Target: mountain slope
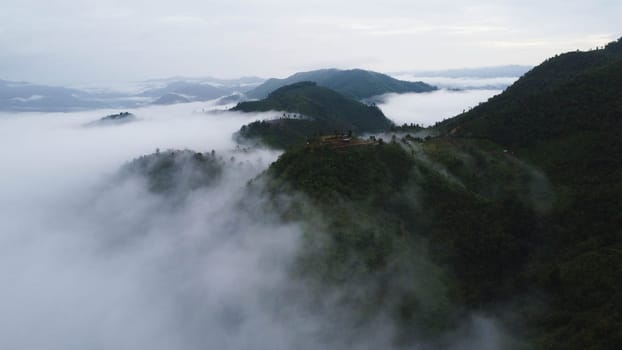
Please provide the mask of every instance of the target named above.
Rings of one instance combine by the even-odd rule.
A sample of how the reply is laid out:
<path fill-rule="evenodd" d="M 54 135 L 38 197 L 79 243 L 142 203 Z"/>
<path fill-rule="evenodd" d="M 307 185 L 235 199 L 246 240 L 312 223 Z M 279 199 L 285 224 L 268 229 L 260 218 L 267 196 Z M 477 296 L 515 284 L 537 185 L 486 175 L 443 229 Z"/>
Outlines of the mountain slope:
<path fill-rule="evenodd" d="M 567 53 L 545 61 L 500 95 L 470 111 L 436 126 L 445 136 L 426 140 L 408 138 L 388 144 L 336 151 L 329 148 L 301 148 L 288 151 L 269 170 L 278 188 L 292 188 L 313 199 L 327 221 L 320 250 L 303 263 L 304 271 L 337 284 L 378 275 L 411 281 L 417 278 L 414 256 L 429 257 L 426 271 L 435 271 L 427 282 L 442 301 L 422 299 L 409 285 L 393 285 L 394 279 L 380 280 L 379 295 L 365 291 L 358 307 L 366 309 L 374 305 L 388 305 L 411 335 L 423 324 L 432 328 L 417 337 L 441 333 L 452 324 L 452 310 L 477 310 L 497 316 L 524 341 L 523 348 L 552 349 L 616 349 L 622 346 L 622 113 L 622 41 L 616 41 L 603 50 Z M 314 217 L 304 211 L 304 206 L 294 203 L 293 218 L 304 220 Z M 430 254 L 416 250 L 424 239 Z M 311 229 L 308 236 L 320 235 L 320 229 Z M 435 305 L 431 314 L 424 306 Z"/>
<path fill-rule="evenodd" d="M 610 44 L 604 49 L 586 52 L 571 52 L 551 58 L 528 73 L 502 94 L 468 112 L 438 124 L 437 128 L 456 139 L 487 139 L 497 143 L 522 159 L 543 169 L 552 184 L 556 199 L 551 211 L 539 220 L 538 245 L 532 250 L 528 269 L 523 273 L 530 278 L 525 282 L 547 293 L 547 308 L 535 313 L 541 349 L 613 349 L 622 345 L 622 271 L 622 186 L 620 182 L 622 175 L 622 40 Z"/>
<path fill-rule="evenodd" d="M 233 110 L 247 112 L 283 111 L 301 114 L 301 118 L 284 118 L 272 121 L 256 122 L 241 128 L 241 136 L 248 138 L 259 138 L 270 145 L 281 148 L 286 148 L 296 143 L 304 142 L 308 138 L 316 134 L 324 134 L 337 130 L 341 131 L 364 132 L 381 131 L 391 126 L 392 122 L 375 106 L 369 106 L 346 97 L 334 91 L 311 82 L 302 82 L 281 88 L 273 92 L 264 100 L 239 103 Z"/>
<path fill-rule="evenodd" d="M 265 80 L 258 78 L 250 77 L 234 79 L 199 78 L 175 77 L 173 78 L 145 81 L 146 86 L 151 86 L 141 92 L 139 96 L 146 97 L 153 99 L 153 104 L 170 104 L 201 101 L 207 101 L 237 93 L 243 93 L 261 84 Z"/>
<path fill-rule="evenodd" d="M 442 123 L 438 126 L 446 131 L 454 130 L 456 136 L 480 137 L 489 138 L 501 144 L 511 146 L 523 146 L 576 132 L 606 130 L 620 122 L 618 116 L 622 111 L 620 84 L 622 77 L 622 54 L 618 49 L 620 42 L 609 44 L 606 49 L 587 52 L 570 52 L 550 59 L 526 74 L 503 93 L 494 97 L 487 103 L 481 105 L 468 112 Z"/>
<path fill-rule="evenodd" d="M 398 331 L 395 336 L 406 344 L 413 342 L 430 342 L 430 348 L 448 348 L 447 344 L 435 343 L 457 327 L 472 311 L 482 311 L 508 322 L 494 310 L 499 305 L 521 297 L 527 289 L 521 272 L 525 269 L 532 248 L 536 214 L 530 199 L 529 186 L 535 178 L 530 169 L 499 151 L 498 147 L 472 142 L 453 143 L 450 139 L 439 138 L 421 141 L 406 137 L 387 143 L 335 150 L 328 147 L 301 147 L 289 150 L 273 163 L 266 174 L 270 190 L 277 196 L 292 190 L 305 195 L 295 197 L 286 216 L 295 221 L 301 221 L 308 230 L 299 273 L 321 281 L 329 289 L 345 290 L 344 304 L 351 305 L 363 320 L 376 312 L 385 312 Z M 498 348 L 509 349 L 519 348 L 508 336 Z M 528 345 L 531 341 L 518 331 L 515 335 Z M 478 162 L 464 162 L 468 157 L 477 158 Z"/>
<path fill-rule="evenodd" d="M 171 95 L 175 95 L 186 96 L 194 101 L 204 101 L 213 99 L 224 96 L 230 93 L 228 89 L 217 87 L 207 84 L 182 81 L 174 81 L 161 88 L 150 89 L 141 93 L 141 96 L 151 97 L 156 98 Z"/>
<path fill-rule="evenodd" d="M 325 69 L 313 71 L 297 73 L 285 79 L 271 79 L 254 89 L 248 92 L 247 96 L 251 98 L 264 98 L 277 89 L 284 86 L 303 81 L 311 81 L 315 82 L 320 86 L 329 88 L 351 98 L 358 99 L 363 99 L 387 93 L 426 92 L 435 90 L 436 88 L 422 82 L 408 82 L 395 79 L 384 74 L 359 69 L 347 70 Z"/>

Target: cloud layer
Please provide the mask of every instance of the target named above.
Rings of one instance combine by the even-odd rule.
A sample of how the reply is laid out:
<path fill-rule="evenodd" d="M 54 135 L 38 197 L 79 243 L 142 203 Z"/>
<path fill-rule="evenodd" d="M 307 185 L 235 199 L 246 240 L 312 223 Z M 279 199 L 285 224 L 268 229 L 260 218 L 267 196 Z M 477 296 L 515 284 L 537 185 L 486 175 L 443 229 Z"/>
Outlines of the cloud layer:
<path fill-rule="evenodd" d="M 438 122 L 461 113 L 466 109 L 474 107 L 479 103 L 485 101 L 489 98 L 500 93 L 500 90 L 471 90 L 459 91 L 439 90 L 433 92 L 421 94 L 391 94 L 384 96 L 384 101 L 378 105 L 387 117 L 399 125 L 406 123 L 415 123 L 424 126 L 431 126 Z"/>
<path fill-rule="evenodd" d="M 292 279 L 289 269 L 300 247 L 301 228 L 296 222 L 283 222 L 259 194 L 247 190 L 246 184 L 277 158 L 278 152 L 237 149 L 230 135 L 241 125 L 257 118 L 269 118 L 272 114 L 244 115 L 229 112 L 205 113 L 213 104 L 187 104 L 132 110 L 138 121 L 116 125 L 84 127 L 90 122 L 113 111 L 6 115 L 0 115 L 0 158 L 4 162 L 0 192 L 0 296 L 0 349 L 188 349 L 365 349 L 392 348 L 394 330 L 383 313 L 363 324 L 353 323 L 347 306 L 339 304 L 340 294 L 362 289 L 359 284 L 343 291 L 326 291 L 318 298 L 302 280 Z M 215 183 L 174 197 L 150 192 L 144 176 L 118 176 L 118 169 L 129 160 L 158 149 L 188 148 L 222 157 L 224 175 Z M 442 342 L 449 349 L 497 349 L 502 333 L 495 322 L 484 317 L 472 316 Z"/>
<path fill-rule="evenodd" d="M 173 3 L 159 0 L 146 2 L 142 0 L 85 2 L 74 0 L 50 1 L 32 0 L 7 0 L 0 15 L 0 45 L 3 53 L 0 57 L 0 78 L 48 83 L 113 83 L 175 75 L 237 77 L 242 75 L 285 76 L 298 71 L 321 67 L 351 68 L 356 67 L 387 71 L 509 64 L 536 64 L 559 52 L 577 49 L 588 49 L 605 43 L 619 36 L 618 15 L 622 10 L 620 1 L 506 1 L 502 3 L 490 0 L 417 2 L 405 0 L 340 2 L 317 0 L 301 4 L 278 0 L 262 1 L 239 0 L 223 2 L 186 0 Z"/>

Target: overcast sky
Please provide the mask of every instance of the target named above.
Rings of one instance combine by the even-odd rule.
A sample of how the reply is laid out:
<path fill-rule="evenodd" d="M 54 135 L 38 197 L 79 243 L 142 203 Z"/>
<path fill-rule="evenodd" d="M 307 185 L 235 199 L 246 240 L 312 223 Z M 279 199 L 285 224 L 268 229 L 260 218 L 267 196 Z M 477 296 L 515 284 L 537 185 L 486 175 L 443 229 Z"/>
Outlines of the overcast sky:
<path fill-rule="evenodd" d="M 618 0 L 519 0 L 422 1 L 416 0 L 307 0 L 303 1 L 283 0 L 3 0 L 0 12 L 0 79 L 19 80 L 58 84 L 104 84 L 180 75 L 195 76 L 237 77 L 247 75 L 266 77 L 287 75 L 297 71 L 328 67 L 349 68 L 358 67 L 387 72 L 406 70 L 457 68 L 507 64 L 537 64 L 555 53 L 576 49 L 590 49 L 621 36 L 622 1 Z"/>

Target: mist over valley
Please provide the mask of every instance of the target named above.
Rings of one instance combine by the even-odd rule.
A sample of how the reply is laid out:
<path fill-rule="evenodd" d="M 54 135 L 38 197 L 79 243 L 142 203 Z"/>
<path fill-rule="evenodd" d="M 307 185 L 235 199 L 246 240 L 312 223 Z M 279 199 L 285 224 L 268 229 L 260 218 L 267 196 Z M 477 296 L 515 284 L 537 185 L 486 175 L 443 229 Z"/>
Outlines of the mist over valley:
<path fill-rule="evenodd" d="M 617 25 L 622 4 L 606 0 L 494 3 L 486 0 L 422 2 L 390 0 L 386 3 L 318 0 L 308 4 L 280 1 L 155 1 L 44 2 L 40 0 L 6 0 L 0 18 L 0 349 L 117 350 L 281 349 L 504 350 L 609 350 L 622 348 L 622 103 L 622 42 Z"/>

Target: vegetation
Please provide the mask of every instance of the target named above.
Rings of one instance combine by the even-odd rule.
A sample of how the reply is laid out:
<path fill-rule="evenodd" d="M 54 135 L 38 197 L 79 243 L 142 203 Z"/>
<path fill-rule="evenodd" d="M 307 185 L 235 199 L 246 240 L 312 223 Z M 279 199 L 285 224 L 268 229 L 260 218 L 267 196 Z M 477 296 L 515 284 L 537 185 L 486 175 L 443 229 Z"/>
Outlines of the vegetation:
<path fill-rule="evenodd" d="M 100 119 L 102 121 L 115 121 L 126 120 L 135 118 L 135 117 L 132 113 L 126 112 L 121 112 L 121 113 L 109 115 Z"/>
<path fill-rule="evenodd" d="M 529 278 L 524 282 L 548 295 L 547 308 L 532 314 L 540 341 L 540 347 L 550 349 L 608 349 L 621 347 L 622 341 L 622 258 L 622 187 L 619 180 L 622 176 L 622 44 L 619 39 L 603 49 L 586 52 L 572 52 L 551 58 L 527 74 L 508 90 L 484 104 L 464 114 L 440 124 L 438 128 L 455 137 L 475 137 L 493 141 L 543 170 L 551 181 L 556 198 L 550 212 L 537 221 L 537 245 L 531 249 L 527 267 L 523 273 Z"/>
<path fill-rule="evenodd" d="M 205 153 L 195 152 L 188 150 L 170 150 L 163 152 L 157 151 L 155 153 L 137 158 L 124 166 L 121 173 L 125 176 L 132 175 L 138 175 L 146 179 L 149 190 L 155 193 L 166 194 L 183 194 L 191 190 L 214 184 L 219 180 L 222 174 L 224 163 L 222 159 L 218 158 L 214 152 L 210 153 Z"/>
<path fill-rule="evenodd" d="M 622 345 L 622 183 L 622 44 L 620 40 L 599 51 L 564 53 L 535 68 L 502 94 L 472 110 L 435 126 L 438 137 L 415 138 L 396 134 L 390 142 L 368 142 L 355 147 L 336 148 L 328 144 L 298 145 L 303 138 L 335 129 L 361 131 L 390 128 L 391 124 L 376 107 L 366 106 L 313 83 L 299 83 L 279 89 L 262 101 L 241 103 L 234 109 L 242 111 L 286 110 L 306 117 L 259 122 L 241 128 L 242 136 L 261 137 L 269 144 L 290 148 L 262 176 L 273 205 L 264 210 L 279 210 L 284 219 L 301 223 L 305 232 L 304 247 L 293 272 L 310 283 L 313 293 L 337 295 L 341 305 L 351 309 L 358 323 L 386 314 L 397 327 L 396 343 L 406 345 L 415 340 L 443 348 L 446 337 L 464 317 L 474 311 L 494 316 L 515 332 L 515 339 L 503 339 L 503 348 L 567 349 L 621 349 Z M 127 167 L 150 175 L 150 186 L 158 192 L 170 188 L 177 168 L 176 155 L 169 152 L 134 161 Z M 191 188 L 220 176 L 217 158 L 186 151 L 180 156 L 192 159 L 199 174 Z M 392 128 L 395 134 L 420 131 L 417 124 Z M 292 195 L 282 202 L 283 194 Z"/>
<path fill-rule="evenodd" d="M 310 248 L 300 264 L 302 273 L 349 290 L 350 283 L 366 280 L 363 288 L 346 299 L 359 310 L 366 313 L 386 306 L 403 329 L 402 338 L 416 330 L 418 337 L 435 337 L 448 329 L 462 310 L 478 310 L 492 314 L 501 307 L 505 312 L 496 315 L 513 328 L 529 347 L 545 349 L 613 349 L 622 346 L 622 201 L 622 124 L 622 74 L 622 58 L 619 40 L 598 51 L 568 53 L 551 59 L 531 71 L 500 96 L 436 127 L 447 136 L 422 140 L 405 137 L 386 144 L 335 151 L 329 148 L 297 148 L 286 153 L 268 170 L 274 194 L 291 188 L 311 199 L 313 209 L 296 200 L 285 216 L 308 223 L 307 234 Z M 427 299 L 417 287 L 418 272 L 427 271 L 426 281 L 437 298 Z M 323 220 L 314 220 L 313 212 Z"/>
<path fill-rule="evenodd" d="M 299 266 L 301 274 L 347 290 L 357 283 L 357 291 L 345 297 L 346 303 L 365 315 L 388 309 L 399 329 L 398 341 L 421 340 L 436 342 L 456 324 L 465 310 L 491 310 L 499 303 L 508 302 L 525 292 L 520 272 L 525 268 L 529 250 L 535 242 L 532 236 L 537 216 L 535 207 L 530 200 L 516 195 L 526 191 L 532 180 L 526 168 L 498 150 L 470 144 L 455 145 L 448 139 L 433 139 L 422 144 L 405 139 L 400 141 L 345 149 L 336 151 L 328 147 L 295 149 L 284 154 L 267 172 L 269 187 L 275 196 L 289 190 L 305 195 L 292 203 L 284 217 L 306 223 L 308 244 Z M 472 175 L 484 170 L 493 178 L 497 171 L 515 176 L 512 185 L 493 191 L 485 186 L 486 179 L 475 179 Z M 468 151 L 480 158 L 479 163 L 456 165 L 456 158 L 466 157 Z M 502 282 L 499 276 L 507 276 Z"/>
<path fill-rule="evenodd" d="M 356 133 L 379 131 L 389 128 L 392 124 L 376 106 L 369 106 L 345 97 L 334 91 L 311 82 L 303 82 L 283 87 L 273 92 L 265 100 L 239 103 L 233 110 L 246 112 L 283 111 L 302 114 L 304 118 L 284 118 L 268 121 L 258 121 L 242 127 L 239 136 L 250 139 L 258 139 L 270 146 L 281 148 L 285 148 L 302 143 L 312 136 L 332 132 L 336 130 L 345 131 L 349 130 Z"/>
<path fill-rule="evenodd" d="M 127 112 L 120 112 L 120 113 L 108 115 L 97 120 L 84 124 L 84 126 L 89 127 L 103 126 L 118 125 L 136 121 L 137 119 L 135 115 L 131 113 Z"/>
<path fill-rule="evenodd" d="M 435 90 L 437 88 L 422 82 L 411 82 L 398 80 L 384 74 L 359 69 L 347 70 L 326 69 L 313 71 L 298 73 L 291 76 L 285 79 L 270 79 L 247 94 L 250 98 L 264 98 L 274 91 L 284 86 L 305 81 L 312 81 L 321 86 L 329 88 L 351 98 L 360 100 L 388 93 L 427 92 Z"/>
<path fill-rule="evenodd" d="M 405 123 L 401 125 L 395 125 L 389 128 L 390 133 L 391 132 L 397 133 L 406 132 L 416 132 L 421 131 L 425 129 L 424 127 L 416 123 L 413 123 L 409 124 Z"/>

